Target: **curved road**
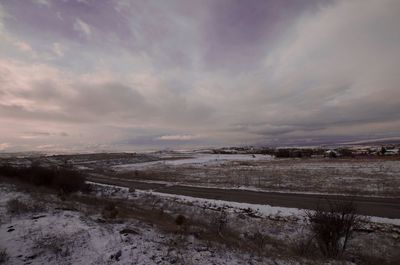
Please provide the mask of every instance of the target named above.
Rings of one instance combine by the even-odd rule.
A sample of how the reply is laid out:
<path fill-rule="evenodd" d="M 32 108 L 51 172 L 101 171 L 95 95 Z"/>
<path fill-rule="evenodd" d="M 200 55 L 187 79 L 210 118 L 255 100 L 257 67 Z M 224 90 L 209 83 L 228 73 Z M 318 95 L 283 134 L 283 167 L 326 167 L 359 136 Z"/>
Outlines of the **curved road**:
<path fill-rule="evenodd" d="M 89 180 L 100 183 L 116 185 L 143 190 L 151 190 L 163 193 L 182 195 L 200 198 L 221 200 L 238 202 L 256 204 L 265 204 L 275 206 L 287 207 L 305 209 L 315 209 L 320 203 L 324 203 L 328 200 L 352 200 L 356 203 L 358 213 L 364 215 L 391 218 L 400 218 L 400 198 L 386 198 L 372 197 L 350 196 L 324 195 L 293 193 L 267 192 L 261 192 L 229 189 L 209 188 L 159 184 L 139 182 L 129 179 L 111 178 L 96 176 L 91 176 Z"/>

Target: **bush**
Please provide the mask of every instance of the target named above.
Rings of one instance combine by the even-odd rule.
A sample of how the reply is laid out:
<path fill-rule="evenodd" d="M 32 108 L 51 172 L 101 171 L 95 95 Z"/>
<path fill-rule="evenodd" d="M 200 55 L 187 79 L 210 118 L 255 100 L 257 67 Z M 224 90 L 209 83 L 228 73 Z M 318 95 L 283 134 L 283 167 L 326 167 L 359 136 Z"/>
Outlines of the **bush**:
<path fill-rule="evenodd" d="M 345 202 L 347 201 L 338 201 L 332 202 L 328 201 L 328 207 L 326 210 L 320 207 L 319 207 L 314 211 L 306 211 L 306 215 L 308 218 L 308 222 L 310 226 L 319 247 L 323 255 L 330 258 L 337 257 L 345 252 L 347 244 L 353 233 L 354 229 L 359 228 L 363 221 L 366 221 L 356 214 L 356 208 L 353 201 Z"/>
<path fill-rule="evenodd" d="M 56 189 L 63 192 L 68 193 L 73 192 L 84 189 L 85 185 L 85 177 L 82 173 L 70 169 L 62 168 L 54 168 L 44 167 L 37 164 L 33 164 L 29 167 L 15 167 L 8 165 L 4 165 L 0 166 L 0 176 L 17 179 L 21 181 L 26 182 L 38 186 L 44 186 Z"/>
<path fill-rule="evenodd" d="M 6 206 L 7 210 L 7 213 L 12 214 L 16 214 L 16 215 L 24 213 L 29 212 L 29 206 L 26 204 L 17 199 L 12 199 L 8 201 Z"/>
<path fill-rule="evenodd" d="M 292 243 L 292 250 L 296 255 L 304 257 L 313 257 L 314 255 L 318 250 L 318 249 L 315 245 L 313 239 L 315 239 L 311 236 L 302 235 L 298 238 L 293 240 Z"/>
<path fill-rule="evenodd" d="M 227 213 L 223 210 L 221 210 L 221 211 L 218 215 L 214 216 L 211 220 L 211 224 L 214 228 L 215 229 L 217 234 L 222 238 L 223 238 L 222 232 L 224 231 L 228 224 L 228 217 Z"/>
<path fill-rule="evenodd" d="M 257 249 L 258 254 L 260 255 L 263 253 L 265 246 L 273 241 L 268 235 L 265 235 L 259 231 L 257 231 L 248 238 L 253 242 L 253 243 Z"/>
<path fill-rule="evenodd" d="M 67 169 L 61 169 L 60 171 L 59 169 L 53 180 L 53 185 L 58 189 L 63 191 L 64 192 L 68 193 L 77 191 L 83 189 L 85 185 L 85 177 L 79 172 L 73 170 Z"/>
<path fill-rule="evenodd" d="M 20 199 L 12 199 L 8 201 L 6 207 L 7 211 L 9 214 L 18 215 L 30 212 L 39 212 L 44 210 L 44 208 L 42 205 L 38 204 L 28 204 L 19 200 Z"/>
<path fill-rule="evenodd" d="M 0 264 L 5 264 L 9 259 L 8 253 L 7 253 L 5 249 L 0 249 Z"/>
<path fill-rule="evenodd" d="M 176 225 L 181 226 L 186 222 L 186 217 L 182 215 L 178 215 L 175 220 Z"/>
<path fill-rule="evenodd" d="M 117 216 L 119 212 L 117 208 L 115 203 L 110 202 L 103 208 L 102 213 L 101 212 L 103 218 L 108 219 L 115 219 Z"/>
<path fill-rule="evenodd" d="M 47 251 L 51 254 L 55 255 L 57 257 L 61 257 L 66 258 L 64 257 L 70 256 L 71 252 L 70 250 L 72 243 L 73 245 L 72 239 L 68 238 L 67 236 L 62 234 L 61 235 L 57 234 L 59 235 L 48 235 L 44 236 L 41 238 L 36 239 L 34 243 L 36 249 L 39 249 L 43 251 Z"/>

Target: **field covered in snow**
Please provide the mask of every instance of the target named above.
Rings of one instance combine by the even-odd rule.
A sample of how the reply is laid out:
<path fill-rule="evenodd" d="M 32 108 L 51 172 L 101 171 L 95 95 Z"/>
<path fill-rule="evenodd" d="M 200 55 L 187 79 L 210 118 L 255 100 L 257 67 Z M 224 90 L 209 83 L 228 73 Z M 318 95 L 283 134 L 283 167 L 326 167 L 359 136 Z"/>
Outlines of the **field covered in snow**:
<path fill-rule="evenodd" d="M 398 157 L 389 158 L 385 157 L 358 159 L 349 158 L 301 159 L 274 159 L 270 156 L 256 155 L 221 155 L 203 154 L 193 158 L 120 165 L 114 166 L 112 169 L 118 172 L 122 176 L 141 181 L 212 187 L 257 190 L 292 192 L 325 193 L 377 196 L 400 196 L 400 161 Z"/>
<path fill-rule="evenodd" d="M 138 154 L 134 153 L 62 155 L 33 158 L 10 159 L 5 162 L 17 165 L 28 165 L 34 161 L 38 161 L 42 164 L 52 166 L 63 166 L 67 165 L 94 175 L 99 174 L 105 177 L 127 178 L 136 181 L 177 185 L 212 187 L 231 189 L 308 193 L 321 193 L 395 197 L 400 197 L 400 156 L 384 156 L 348 158 L 275 158 L 268 155 L 250 154 L 217 154 L 190 152 L 162 152 L 158 153 Z"/>
<path fill-rule="evenodd" d="M 321 255 L 313 238 L 304 210 L 295 208 L 275 207 L 263 204 L 252 204 L 175 195 L 139 189 L 134 185 L 120 186 L 87 182 L 86 189 L 67 195 L 56 191 L 29 186 L 4 179 L 0 187 L 0 263 L 6 260 L 7 264 L 189 264 L 272 264 L 276 265 L 327 264 L 373 264 L 390 265 L 397 264 L 400 259 L 396 254 L 400 246 L 400 219 L 368 217 L 356 231 L 351 239 L 345 256 L 338 259 L 329 259 Z M 187 153 L 165 154 L 107 154 L 50 156 L 35 158 L 9 158 L 6 163 L 21 168 L 37 162 L 47 167 L 61 167 L 74 168 L 86 174 L 91 179 L 105 180 L 105 183 L 150 183 L 188 186 L 215 187 L 230 189 L 308 193 L 325 193 L 396 197 L 400 197 L 400 162 L 398 157 L 380 157 L 360 159 L 347 158 L 279 159 L 266 155 L 227 155 Z"/>
<path fill-rule="evenodd" d="M 309 264 L 364 264 L 323 259 L 316 254 L 307 258 L 298 255 L 296 246 L 308 233 L 300 210 L 275 207 L 248 205 L 139 191 L 133 191 L 126 188 L 92 183 L 90 194 L 78 194 L 62 199 L 55 194 L 39 191 L 29 191 L 5 183 L 0 189 L 0 248 L 6 252 L 8 264 L 175 264 L 278 264 L 282 265 Z M 392 258 L 399 246 L 399 226 L 381 223 L 366 223 L 363 229 L 358 232 L 349 247 L 349 253 L 357 259 L 364 259 L 366 255 Z M 104 205 L 114 201 L 119 214 L 113 219 L 104 218 Z M 177 225 L 174 220 L 177 215 L 185 216 L 186 220 L 183 225 Z M 28 208 L 19 207 L 19 211 L 10 203 L 17 200 Z M 215 225 L 224 219 L 224 228 L 217 231 Z"/>
<path fill-rule="evenodd" d="M 220 165 L 227 162 L 232 161 L 267 161 L 272 159 L 272 157 L 268 155 L 234 154 L 194 154 L 191 156 L 182 158 L 180 157 L 168 157 L 169 159 L 158 161 L 139 163 L 124 164 L 120 165 L 113 166 L 114 169 L 119 170 L 130 170 L 143 169 L 160 166 L 172 166 L 195 165 L 199 166 L 210 165 Z"/>
<path fill-rule="evenodd" d="M 72 203 L 73 207 L 66 203 L 59 202 L 57 198 L 53 196 L 46 198 L 40 195 L 41 201 L 34 201 L 39 199 L 15 190 L 11 187 L 1 187 L 0 192 L 0 216 L 1 220 L 0 233 L 0 247 L 7 252 L 7 264 L 141 264 L 145 265 L 150 264 L 241 264 L 251 259 L 253 264 L 292 264 L 283 260 L 275 259 L 271 260 L 257 257 L 250 253 L 224 249 L 218 245 L 213 246 L 209 241 L 201 241 L 191 234 L 183 235 L 178 226 L 167 232 L 157 228 L 151 223 L 133 218 L 126 219 L 104 220 L 99 212 L 93 212 L 87 209 L 85 204 Z M 102 186 L 96 190 L 99 196 L 122 198 L 130 197 L 132 201 L 144 200 L 158 200 L 144 193 L 132 196 L 124 190 L 109 188 Z M 7 213 L 7 202 L 16 199 L 26 204 L 40 203 L 40 209 L 14 214 Z M 52 199 L 56 202 L 49 203 Z"/>

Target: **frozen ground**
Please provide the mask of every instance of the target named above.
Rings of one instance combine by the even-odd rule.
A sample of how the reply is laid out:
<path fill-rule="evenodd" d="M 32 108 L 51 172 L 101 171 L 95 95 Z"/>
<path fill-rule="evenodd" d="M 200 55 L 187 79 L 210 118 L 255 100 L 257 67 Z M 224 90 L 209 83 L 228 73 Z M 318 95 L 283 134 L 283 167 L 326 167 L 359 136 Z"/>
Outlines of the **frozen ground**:
<path fill-rule="evenodd" d="M 132 205 L 140 211 L 119 219 L 108 220 L 103 218 L 98 203 L 94 209 L 81 202 L 89 195 L 77 195 L 63 202 L 55 195 L 22 192 L 9 185 L 3 185 L 0 189 L 0 248 L 5 249 L 9 257 L 8 264 L 167 264 L 276 264 L 280 265 L 311 264 L 354 264 L 350 262 L 323 260 L 317 257 L 309 258 L 294 256 L 291 250 L 291 244 L 304 235 L 305 231 L 301 210 L 261 205 L 253 205 L 193 198 L 192 197 L 167 195 L 153 192 L 135 191 L 111 185 L 101 185 L 92 183 L 92 196 L 100 199 L 115 200 L 122 209 L 127 205 Z M 368 233 L 361 232 L 356 235 L 357 240 L 353 240 L 349 251 L 373 252 L 380 257 L 392 256 L 399 247 L 399 227 L 379 220 L 372 221 L 381 221 L 365 224 Z M 240 244 L 239 248 L 215 242 L 209 237 L 210 231 L 204 231 L 204 224 L 209 229 L 214 220 L 220 219 L 223 213 L 227 220 L 224 237 L 227 242 L 231 236 L 234 244 Z M 6 209 L 9 201 L 16 198 L 25 203 L 41 203 L 40 207 L 18 214 L 12 214 Z M 178 227 L 173 223 L 164 221 L 167 215 L 176 216 L 178 213 L 188 217 L 191 222 L 187 226 Z M 141 213 L 148 210 L 157 213 L 156 219 L 149 219 Z M 368 242 L 374 242 L 373 249 Z"/>
<path fill-rule="evenodd" d="M 166 161 L 124 165 L 119 165 L 114 167 L 120 176 L 142 181 L 211 187 L 290 192 L 344 194 L 377 196 L 400 197 L 400 158 L 335 159 L 272 159 L 268 156 L 257 156 L 245 155 L 241 158 L 234 155 L 224 155 L 220 160 L 215 160 L 213 155 L 205 155 L 198 158 Z M 232 159 L 221 159 L 232 156 Z"/>
<path fill-rule="evenodd" d="M 291 254 L 291 244 L 304 234 L 303 220 L 299 210 L 261 205 L 250 205 L 211 200 L 205 200 L 182 196 L 173 196 L 152 192 L 136 191 L 109 185 L 92 184 L 92 196 L 101 199 L 114 200 L 125 205 L 134 205 L 142 211 L 147 209 L 159 214 L 164 213 L 153 220 L 134 212 L 131 217 L 108 220 L 104 219 L 97 208 L 91 208 L 80 202 L 89 195 L 77 195 L 61 202 L 57 196 L 23 192 L 9 185 L 3 185 L 0 189 L 0 248 L 5 249 L 9 257 L 8 264 L 225 264 L 278 264 L 282 265 L 309 264 L 353 264 L 350 262 L 334 261 L 296 257 Z M 357 234 L 358 242 L 350 247 L 350 251 L 355 251 L 365 244 L 365 251 L 372 251 L 367 242 L 375 242 L 374 251 L 383 256 L 391 254 L 399 247 L 399 226 L 381 223 L 370 223 L 365 226 L 370 232 Z M 202 223 L 211 223 L 221 217 L 222 213 L 226 214 L 227 225 L 224 237 L 234 236 L 234 242 L 244 244 L 243 250 L 212 241 L 201 232 Z M 42 204 L 35 210 L 12 215 L 7 210 L 8 201 L 16 198 L 25 203 Z M 177 227 L 173 224 L 158 222 L 166 215 L 175 215 L 179 213 L 188 217 L 191 222 L 188 227 Z M 252 251 L 246 250 L 246 246 L 260 246 L 262 250 L 256 248 Z M 261 234 L 264 244 L 257 243 Z"/>
<path fill-rule="evenodd" d="M 268 218 L 272 216 L 277 219 L 300 220 L 302 215 L 304 217 L 304 209 L 271 206 L 264 204 L 253 204 L 219 200 L 198 198 L 189 196 L 162 193 L 153 191 L 135 190 L 136 196 L 150 195 L 180 203 L 194 205 L 199 208 L 216 209 L 220 209 L 222 208 L 229 211 L 239 213 L 245 213 L 250 211 L 253 216 Z M 132 199 L 132 195 L 128 188 L 114 185 L 102 184 L 88 181 L 87 183 L 93 186 L 95 191 L 97 190 L 99 196 L 112 196 L 127 199 Z M 365 216 L 373 223 L 386 224 L 400 226 L 400 219 L 383 218 L 371 216 Z"/>
<path fill-rule="evenodd" d="M 265 191 L 308 193 L 346 194 L 368 196 L 400 197 L 400 156 L 384 157 L 334 158 L 315 158 L 311 159 L 305 158 L 277 159 L 267 155 L 237 154 L 210 154 L 191 152 L 167 152 L 165 153 L 137 154 L 120 153 L 114 154 L 96 154 L 53 156 L 33 158 L 9 158 L 3 161 L 18 165 L 28 165 L 33 161 L 39 161 L 45 165 L 71 166 L 91 174 L 100 174 L 107 177 L 122 177 L 144 182 L 177 184 L 191 186 L 216 187 L 220 188 Z"/>
<path fill-rule="evenodd" d="M 268 161 L 272 159 L 272 157 L 268 155 L 262 155 L 240 154 L 193 154 L 193 157 L 187 157 L 183 158 L 171 159 L 159 161 L 139 163 L 135 163 L 112 166 L 116 170 L 127 170 L 144 169 L 155 166 L 170 166 L 193 165 L 199 166 L 210 165 L 219 165 L 224 163 L 228 161 Z"/>
<path fill-rule="evenodd" d="M 212 247 L 206 242 L 202 242 L 191 236 L 186 237 L 175 234 L 166 234 L 151 225 L 135 220 L 112 222 L 104 222 L 99 215 L 87 216 L 77 211 L 61 210 L 50 206 L 39 212 L 10 216 L 6 211 L 6 203 L 10 200 L 15 198 L 27 202 L 31 199 L 28 195 L 2 187 L 0 193 L 1 198 L 0 207 L 1 224 L 0 229 L 0 247 L 5 249 L 9 257 L 8 264 L 147 264 L 244 264 L 248 259 L 253 264 L 290 264 L 279 260 L 256 259 L 245 253 L 223 250 L 217 247 Z M 104 193 L 123 196 L 124 192 L 114 192 L 109 190 Z"/>

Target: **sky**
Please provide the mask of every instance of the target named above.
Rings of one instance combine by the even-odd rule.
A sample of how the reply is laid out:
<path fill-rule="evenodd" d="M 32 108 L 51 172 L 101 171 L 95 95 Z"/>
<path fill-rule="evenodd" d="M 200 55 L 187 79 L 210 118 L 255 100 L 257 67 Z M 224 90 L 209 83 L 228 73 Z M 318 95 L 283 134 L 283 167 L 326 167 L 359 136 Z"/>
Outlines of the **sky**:
<path fill-rule="evenodd" d="M 175 0 L 0 0 L 0 152 L 29 151 L 63 151 L 138 150 L 172 148 L 192 148 L 210 146 L 266 145 L 327 142 L 400 136 L 400 1 L 396 0 Z"/>

